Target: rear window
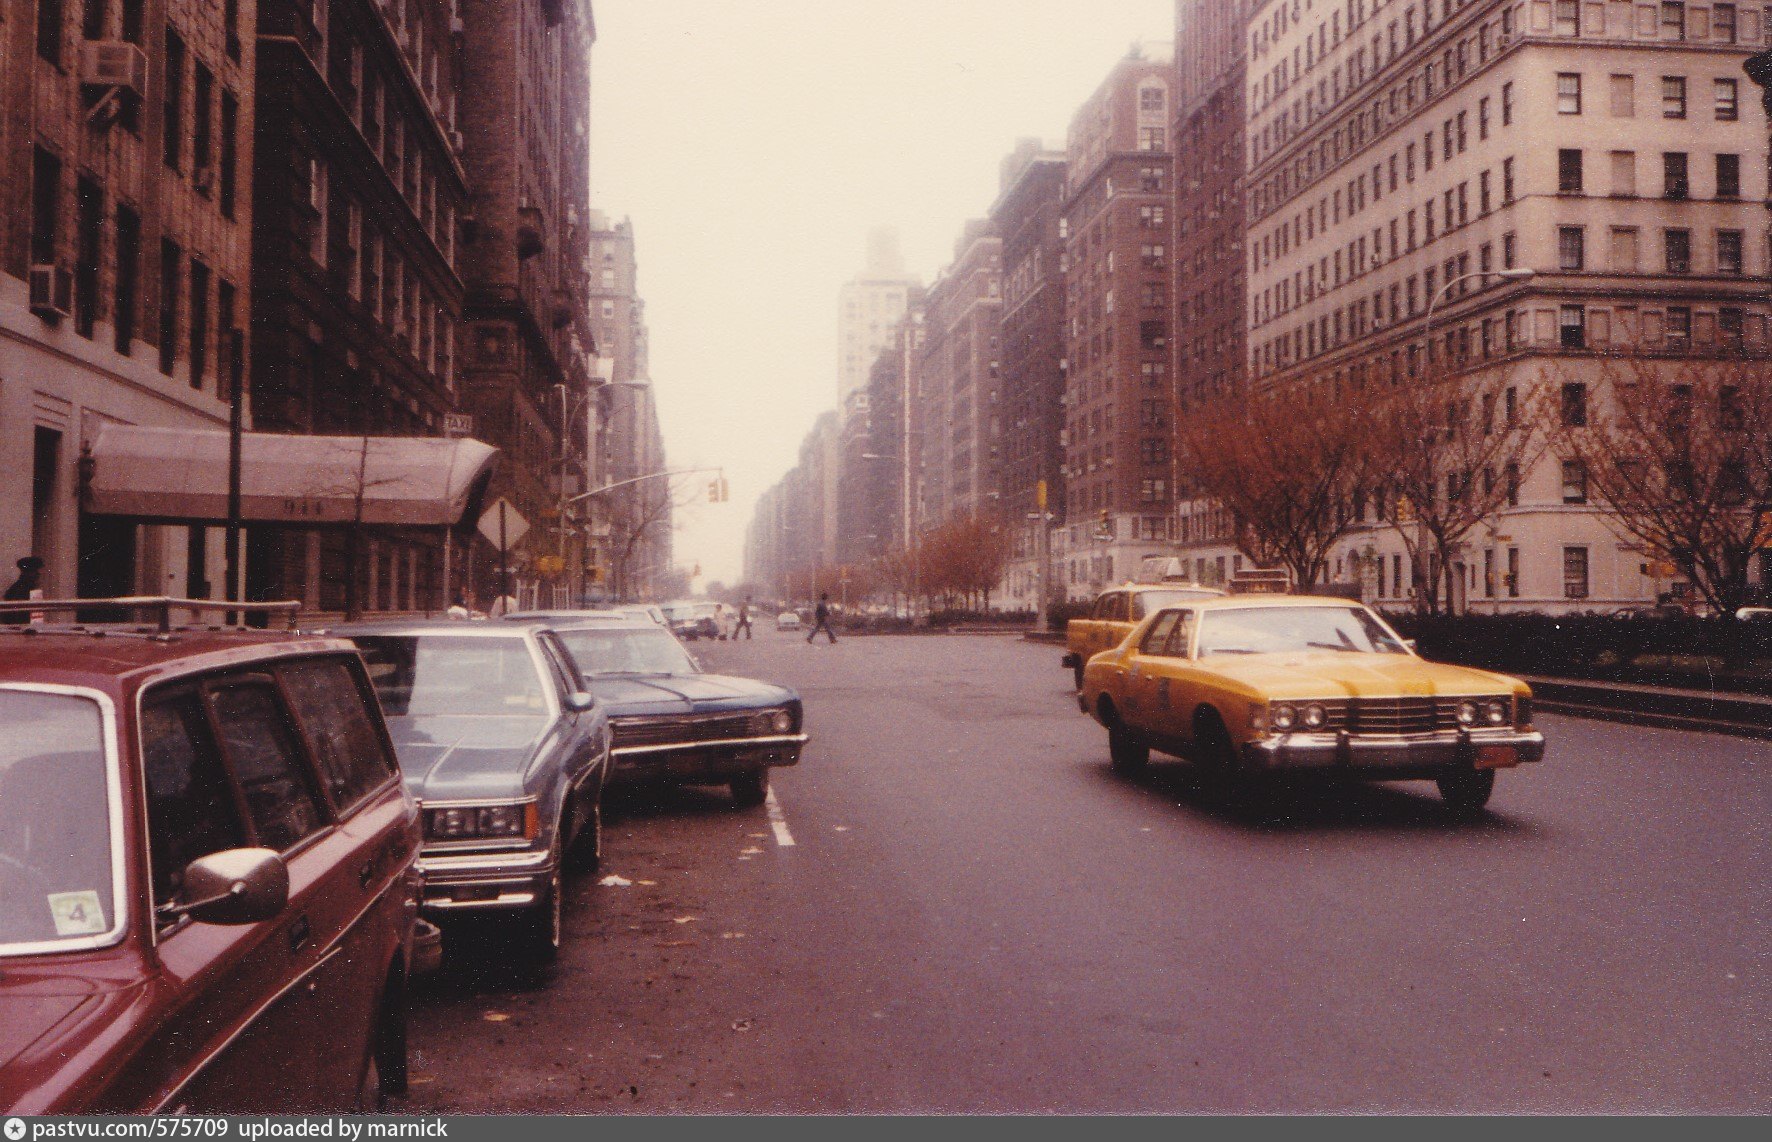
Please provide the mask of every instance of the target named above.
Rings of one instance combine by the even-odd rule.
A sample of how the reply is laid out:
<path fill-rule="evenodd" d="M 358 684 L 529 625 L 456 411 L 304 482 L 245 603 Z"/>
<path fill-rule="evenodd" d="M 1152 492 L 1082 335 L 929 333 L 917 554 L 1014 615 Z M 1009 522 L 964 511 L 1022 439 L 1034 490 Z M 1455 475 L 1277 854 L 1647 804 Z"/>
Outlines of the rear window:
<path fill-rule="evenodd" d="M 93 946 L 119 927 L 114 890 L 111 783 L 103 716 L 98 702 L 78 695 L 0 688 L 0 846 L 0 954 L 18 954 L 67 946 Z"/>

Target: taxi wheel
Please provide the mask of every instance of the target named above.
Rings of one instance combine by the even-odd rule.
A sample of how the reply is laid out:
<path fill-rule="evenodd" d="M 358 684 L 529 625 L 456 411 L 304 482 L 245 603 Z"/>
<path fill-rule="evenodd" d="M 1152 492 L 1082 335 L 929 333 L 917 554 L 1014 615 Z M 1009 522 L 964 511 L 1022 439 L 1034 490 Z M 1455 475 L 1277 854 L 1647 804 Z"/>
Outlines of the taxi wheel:
<path fill-rule="evenodd" d="M 1116 720 L 1109 727 L 1109 747 L 1112 770 L 1122 773 L 1133 773 L 1141 771 L 1149 764 L 1150 746 Z"/>
<path fill-rule="evenodd" d="M 519 935 L 523 949 L 532 960 L 542 963 L 552 962 L 557 956 L 560 948 L 563 926 L 563 894 L 560 874 L 556 871 L 550 881 L 543 900 L 521 915 Z"/>
<path fill-rule="evenodd" d="M 1456 813 L 1466 815 L 1478 813 L 1485 807 L 1492 794 L 1495 781 L 1495 770 L 1469 770 L 1454 773 L 1435 779 L 1442 798 L 1448 807 Z"/>
<path fill-rule="evenodd" d="M 768 795 L 769 781 L 767 769 L 759 768 L 730 779 L 729 785 L 735 804 L 740 807 L 749 808 L 764 804 Z"/>

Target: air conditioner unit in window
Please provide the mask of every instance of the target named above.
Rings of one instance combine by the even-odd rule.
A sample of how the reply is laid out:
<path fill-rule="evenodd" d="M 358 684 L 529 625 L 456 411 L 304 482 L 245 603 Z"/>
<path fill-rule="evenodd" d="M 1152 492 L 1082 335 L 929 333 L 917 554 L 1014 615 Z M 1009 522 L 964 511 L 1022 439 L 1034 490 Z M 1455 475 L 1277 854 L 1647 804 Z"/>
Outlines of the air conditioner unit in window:
<path fill-rule="evenodd" d="M 47 319 L 57 320 L 68 317 L 72 311 L 73 280 L 71 271 L 62 266 L 51 264 L 37 264 L 29 266 L 29 307 L 32 313 Z"/>
<path fill-rule="evenodd" d="M 123 41 L 87 41 L 82 44 L 80 79 L 83 86 L 127 88 L 139 96 L 145 91 L 147 76 L 147 57 L 139 46 Z"/>

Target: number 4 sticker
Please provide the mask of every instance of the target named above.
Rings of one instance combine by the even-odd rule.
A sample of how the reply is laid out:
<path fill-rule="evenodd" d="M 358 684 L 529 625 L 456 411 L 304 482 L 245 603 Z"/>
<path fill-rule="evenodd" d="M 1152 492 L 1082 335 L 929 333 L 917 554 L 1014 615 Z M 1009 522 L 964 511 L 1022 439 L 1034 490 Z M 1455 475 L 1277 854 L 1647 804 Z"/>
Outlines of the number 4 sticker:
<path fill-rule="evenodd" d="M 58 936 L 96 935 L 105 932 L 107 927 L 98 893 L 92 889 L 72 892 L 49 894 L 47 900 L 53 916 L 55 929 Z"/>

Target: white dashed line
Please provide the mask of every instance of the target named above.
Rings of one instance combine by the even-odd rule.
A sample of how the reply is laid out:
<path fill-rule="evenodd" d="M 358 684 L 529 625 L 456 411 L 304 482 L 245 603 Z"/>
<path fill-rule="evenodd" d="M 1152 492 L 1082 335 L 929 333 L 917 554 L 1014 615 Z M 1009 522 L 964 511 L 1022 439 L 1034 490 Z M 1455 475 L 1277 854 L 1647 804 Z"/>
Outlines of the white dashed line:
<path fill-rule="evenodd" d="M 769 789 L 766 799 L 766 810 L 777 844 L 782 847 L 792 847 L 796 844 L 789 830 L 782 810 L 777 800 L 773 789 Z"/>

